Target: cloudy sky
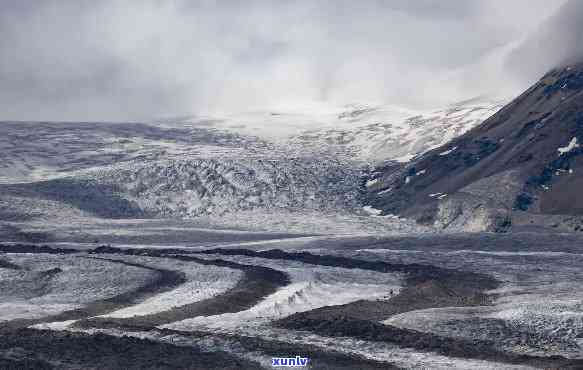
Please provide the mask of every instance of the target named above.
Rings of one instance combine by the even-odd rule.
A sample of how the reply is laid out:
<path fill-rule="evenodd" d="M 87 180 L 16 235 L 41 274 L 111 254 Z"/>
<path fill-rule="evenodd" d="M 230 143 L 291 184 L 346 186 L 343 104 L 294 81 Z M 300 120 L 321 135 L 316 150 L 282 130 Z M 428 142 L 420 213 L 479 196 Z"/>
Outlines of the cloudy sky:
<path fill-rule="evenodd" d="M 580 38 L 577 28 L 581 28 L 583 2 L 576 0 L 404 0 L 257 1 L 154 0 L 0 0 L 0 120 L 130 120 L 196 113 L 227 112 L 300 106 L 305 103 L 340 104 L 353 102 L 394 104 L 414 108 L 430 108 L 482 94 L 499 96 L 516 94 L 546 69 L 569 56 Z"/>

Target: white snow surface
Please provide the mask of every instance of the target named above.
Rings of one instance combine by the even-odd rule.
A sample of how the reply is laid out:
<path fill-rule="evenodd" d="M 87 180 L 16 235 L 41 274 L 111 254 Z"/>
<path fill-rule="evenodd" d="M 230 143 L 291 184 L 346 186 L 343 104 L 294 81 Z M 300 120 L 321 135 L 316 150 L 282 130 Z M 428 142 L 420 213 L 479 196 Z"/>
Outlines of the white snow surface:
<path fill-rule="evenodd" d="M 40 329 L 38 330 L 47 330 L 62 331 L 69 330 L 70 327 L 78 321 L 79 320 L 67 320 L 65 321 L 59 321 L 43 323 L 32 325 L 28 328 Z"/>
<path fill-rule="evenodd" d="M 358 103 L 342 105 L 312 103 L 284 107 L 270 111 L 258 110 L 244 112 L 234 112 L 216 113 L 204 116 L 197 116 L 160 120 L 155 123 L 172 127 L 188 125 L 193 127 L 208 126 L 218 129 L 239 134 L 256 136 L 278 141 L 308 130 L 321 129 L 330 129 L 339 127 L 346 127 L 363 126 L 379 120 L 398 122 L 421 113 L 417 111 L 392 105 L 375 105 Z"/>
<path fill-rule="evenodd" d="M 379 181 L 379 179 L 370 179 L 372 180 L 368 180 L 365 185 L 367 186 L 365 187 L 371 187 L 378 183 Z"/>
<path fill-rule="evenodd" d="M 190 157 L 195 158 L 234 158 L 264 151 L 286 153 L 324 152 L 349 155 L 364 160 L 395 160 L 405 162 L 460 135 L 492 115 L 504 105 L 504 100 L 478 98 L 452 104 L 441 110 L 429 111 L 415 111 L 389 105 L 354 104 L 342 106 L 301 106 L 296 109 L 220 114 L 214 117 L 188 117 L 160 120 L 147 123 L 117 123 L 3 122 L 0 128 L 0 183 L 13 183 L 37 181 L 64 177 L 74 171 L 118 162 L 141 161 Z"/>
<path fill-rule="evenodd" d="M 450 154 L 456 150 L 457 148 L 457 146 L 454 147 L 448 150 L 444 151 L 438 154 L 441 156 L 446 156 Z"/>
<path fill-rule="evenodd" d="M 505 105 L 505 101 L 485 98 L 479 98 L 452 104 L 444 109 L 434 111 L 412 112 L 408 115 L 394 115 L 390 107 L 376 106 L 369 106 L 339 114 L 337 120 L 330 128 L 322 127 L 301 133 L 292 138 L 292 142 L 307 145 L 333 145 L 349 148 L 355 156 L 368 161 L 375 162 L 391 159 L 397 162 L 408 162 L 415 157 L 440 146 L 461 135 L 490 117 Z"/>
<path fill-rule="evenodd" d="M 382 210 L 376 209 L 371 206 L 367 206 L 369 205 L 365 206 L 364 205 L 363 209 L 365 212 L 373 216 L 377 216 L 382 214 Z"/>
<path fill-rule="evenodd" d="M 580 147 L 577 137 L 573 137 L 567 146 L 558 148 L 559 156 L 570 152 L 575 149 Z"/>
<path fill-rule="evenodd" d="M 391 192 L 392 190 L 392 188 L 388 188 L 386 189 L 381 191 L 376 194 L 380 195 L 385 194 Z"/>

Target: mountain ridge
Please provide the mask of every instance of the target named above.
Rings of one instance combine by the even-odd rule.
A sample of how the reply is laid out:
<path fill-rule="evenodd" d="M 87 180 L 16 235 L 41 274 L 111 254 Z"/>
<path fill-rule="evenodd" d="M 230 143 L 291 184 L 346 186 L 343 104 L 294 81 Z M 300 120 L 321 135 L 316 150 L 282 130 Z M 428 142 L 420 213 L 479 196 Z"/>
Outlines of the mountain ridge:
<path fill-rule="evenodd" d="M 513 213 L 526 211 L 535 214 L 568 215 L 579 215 L 583 213 L 583 201 L 575 195 L 583 183 L 583 163 L 580 156 L 583 152 L 579 146 L 583 138 L 583 67 L 579 64 L 555 69 L 549 72 L 517 98 L 479 125 L 444 145 L 426 153 L 389 177 L 381 177 L 375 190 L 383 191 L 392 189 L 383 193 L 370 194 L 371 205 L 388 213 L 401 214 L 416 218 L 425 223 L 439 222 L 440 214 L 444 208 L 457 209 L 458 216 L 465 215 L 467 222 L 472 222 L 471 207 L 477 207 L 491 213 L 491 224 L 483 227 L 495 230 L 509 226 Z"/>

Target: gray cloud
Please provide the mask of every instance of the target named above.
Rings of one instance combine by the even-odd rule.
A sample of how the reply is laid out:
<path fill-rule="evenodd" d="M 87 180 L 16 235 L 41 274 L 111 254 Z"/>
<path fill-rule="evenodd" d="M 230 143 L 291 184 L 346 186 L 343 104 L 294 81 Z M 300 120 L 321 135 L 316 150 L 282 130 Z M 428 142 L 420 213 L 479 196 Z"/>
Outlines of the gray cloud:
<path fill-rule="evenodd" d="M 200 112 L 267 108 L 306 101 L 353 102 L 383 102 L 418 107 L 432 106 L 490 91 L 513 93 L 523 85 L 508 84 L 501 71 L 506 51 L 529 34 L 563 3 L 544 0 L 487 0 L 299 1 L 295 2 L 250 0 L 230 2 L 171 0 L 36 1 L 0 0 L 0 119 L 69 120 L 121 120 Z"/>
<path fill-rule="evenodd" d="M 533 81 L 552 68 L 569 63 L 577 63 L 583 61 L 583 2 L 578 0 L 570 0 L 560 8 L 558 12 L 552 16 L 545 22 L 522 43 L 512 51 L 508 58 L 507 66 L 514 75 L 525 81 Z"/>

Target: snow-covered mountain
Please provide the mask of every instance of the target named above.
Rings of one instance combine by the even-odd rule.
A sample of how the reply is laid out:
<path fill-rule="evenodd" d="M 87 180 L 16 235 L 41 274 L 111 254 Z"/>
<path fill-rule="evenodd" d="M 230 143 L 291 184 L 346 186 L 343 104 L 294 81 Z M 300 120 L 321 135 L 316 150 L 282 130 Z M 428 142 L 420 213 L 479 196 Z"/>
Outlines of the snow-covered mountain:
<path fill-rule="evenodd" d="M 380 106 L 357 106 L 338 114 L 332 128 L 323 128 L 307 131 L 295 136 L 290 141 L 297 145 L 326 147 L 331 146 L 339 146 L 349 148 L 353 155 L 362 160 L 374 162 L 391 160 L 404 163 L 415 157 L 443 144 L 473 128 L 495 113 L 504 106 L 505 100 L 478 98 L 453 104 L 443 109 L 426 112 L 412 112 L 394 111 L 389 108 Z"/>
<path fill-rule="evenodd" d="M 471 129 L 501 109 L 509 99 L 498 99 L 486 97 L 478 97 L 469 100 L 453 103 L 441 109 L 425 110 L 413 110 L 389 105 L 369 104 L 351 104 L 342 106 L 312 105 L 272 111 L 257 111 L 211 116 L 190 116 L 158 120 L 154 122 L 157 126 L 173 128 L 193 127 L 198 128 L 204 127 L 232 133 L 237 135 L 258 137 L 283 147 L 285 151 L 329 153 L 335 155 L 346 155 L 354 159 L 369 162 L 390 161 L 407 162 L 413 157 L 439 146 Z"/>
<path fill-rule="evenodd" d="M 194 118 L 159 121 L 152 123 L 31 123 L 5 122 L 0 125 L 0 184 L 0 203 L 5 206 L 0 216 L 12 219 L 40 218 L 53 219 L 67 209 L 66 215 L 85 215 L 106 218 L 189 218 L 212 217 L 242 223 L 235 215 L 245 213 L 245 218 L 266 218 L 260 215 L 276 215 L 270 218 L 288 219 L 291 214 L 302 214 L 309 218 L 319 218 L 318 214 L 341 214 L 369 218 L 378 212 L 365 202 L 365 189 L 371 186 L 369 170 L 371 162 L 400 163 L 423 153 L 477 125 L 501 106 L 500 102 L 478 99 L 455 104 L 434 112 L 421 113 L 385 106 L 352 105 L 335 110 L 308 110 L 302 113 L 251 113 L 204 120 Z M 260 128 L 281 127 L 277 135 Z M 385 218 L 390 223 L 396 220 Z"/>

